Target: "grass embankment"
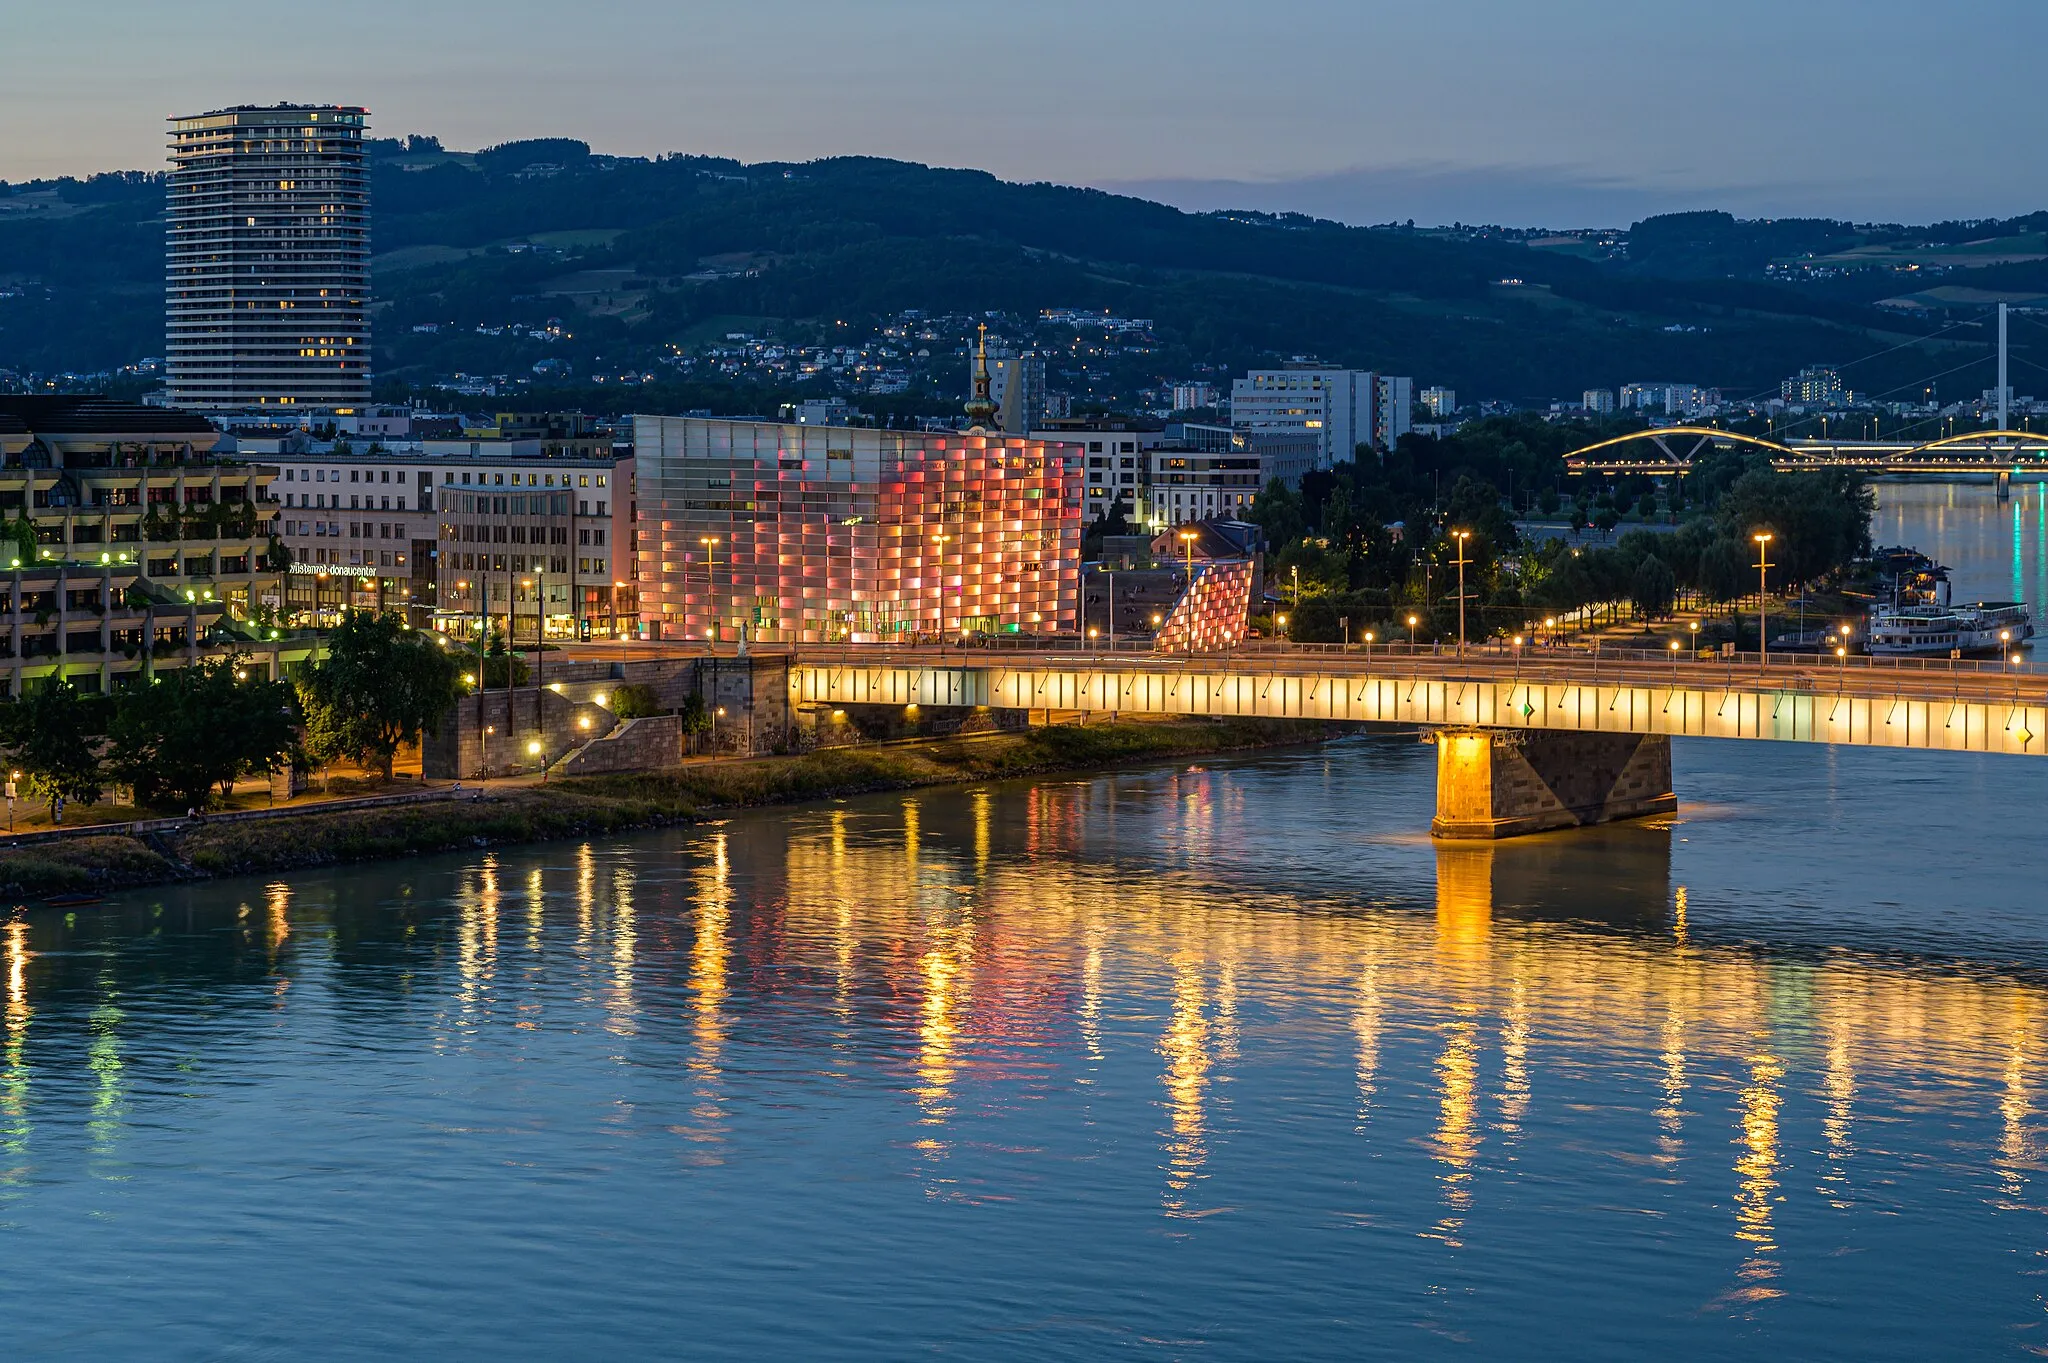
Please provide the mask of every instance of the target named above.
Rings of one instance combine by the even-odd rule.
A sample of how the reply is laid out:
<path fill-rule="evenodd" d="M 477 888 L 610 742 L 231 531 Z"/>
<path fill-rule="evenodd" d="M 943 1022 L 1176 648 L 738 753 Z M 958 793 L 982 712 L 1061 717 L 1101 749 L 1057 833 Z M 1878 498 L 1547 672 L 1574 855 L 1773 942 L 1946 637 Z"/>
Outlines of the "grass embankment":
<path fill-rule="evenodd" d="M 482 799 L 324 812 L 313 806 L 303 816 L 241 823 L 199 823 L 142 839 L 112 834 L 0 850 L 0 896 L 17 899 L 236 874 L 262 873 L 592 834 L 614 833 L 686 822 L 709 810 L 784 803 L 964 781 L 1003 779 L 1116 764 L 1316 741 L 1332 734 L 1332 727 L 1302 721 L 1169 721 L 1055 728 L 867 749 L 828 749 L 804 755 L 694 764 L 674 771 L 609 774 L 493 789 Z"/>

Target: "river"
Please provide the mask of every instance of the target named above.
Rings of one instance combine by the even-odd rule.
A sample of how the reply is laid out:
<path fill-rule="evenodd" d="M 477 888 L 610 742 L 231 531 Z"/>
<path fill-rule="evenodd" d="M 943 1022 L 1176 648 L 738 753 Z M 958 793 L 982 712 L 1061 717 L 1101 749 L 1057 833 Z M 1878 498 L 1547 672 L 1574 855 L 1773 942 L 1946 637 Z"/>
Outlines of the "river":
<path fill-rule="evenodd" d="M 2048 911 L 2038 833 L 2048 772 L 2018 758 L 1681 741 L 1677 818 L 1480 847 L 1431 844 L 1432 750 L 1412 742 L 1351 738 L 1320 749 L 763 811 L 672 832 L 132 894 L 72 913 L 32 908 L 0 929 L 0 1290 L 10 1359 L 1295 1358 L 1894 1358 L 2023 1356 L 2048 1348 Z M 2015 521 L 1988 489 L 1886 488 L 1882 513 L 1972 581 L 2004 581 L 2008 524 L 2027 549 L 2021 580 L 2042 599 L 2038 501 Z"/>

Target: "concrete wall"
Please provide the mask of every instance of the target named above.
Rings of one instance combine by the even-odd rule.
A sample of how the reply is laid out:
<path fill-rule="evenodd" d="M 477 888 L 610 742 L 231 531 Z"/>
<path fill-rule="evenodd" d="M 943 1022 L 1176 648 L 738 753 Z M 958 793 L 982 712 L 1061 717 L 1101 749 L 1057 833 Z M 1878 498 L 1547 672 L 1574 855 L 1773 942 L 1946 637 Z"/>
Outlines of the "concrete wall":
<path fill-rule="evenodd" d="M 460 779 L 534 772 L 572 748 L 613 731 L 618 720 L 611 710 L 548 690 L 529 687 L 511 691 L 493 690 L 461 699 L 422 746 L 422 775 L 428 779 Z M 536 740 L 542 745 L 538 756 L 529 749 Z"/>
<path fill-rule="evenodd" d="M 553 769 L 559 775 L 584 775 L 611 772 L 668 769 L 678 765 L 682 756 L 683 734 L 680 719 L 672 714 L 630 719 L 610 734 L 590 742 L 566 755 Z"/>

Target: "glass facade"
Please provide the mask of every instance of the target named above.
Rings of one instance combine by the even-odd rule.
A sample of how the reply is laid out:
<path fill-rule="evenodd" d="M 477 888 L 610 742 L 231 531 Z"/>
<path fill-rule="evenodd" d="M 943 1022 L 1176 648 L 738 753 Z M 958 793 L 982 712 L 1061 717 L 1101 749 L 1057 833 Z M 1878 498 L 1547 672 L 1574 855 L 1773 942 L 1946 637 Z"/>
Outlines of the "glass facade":
<path fill-rule="evenodd" d="M 641 519 L 639 571 L 642 621 L 665 638 L 807 642 L 907 641 L 972 633 L 1071 633 L 1076 628 L 1082 522 L 1079 450 L 1036 439 L 992 434 L 903 432 L 695 418 L 635 417 Z"/>

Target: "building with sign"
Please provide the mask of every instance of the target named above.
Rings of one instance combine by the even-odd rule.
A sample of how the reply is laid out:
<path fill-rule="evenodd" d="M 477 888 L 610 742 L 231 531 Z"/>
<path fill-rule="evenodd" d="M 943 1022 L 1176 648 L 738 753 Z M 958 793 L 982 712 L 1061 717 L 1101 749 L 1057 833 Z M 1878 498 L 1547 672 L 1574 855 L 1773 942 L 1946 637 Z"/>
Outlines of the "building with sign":
<path fill-rule="evenodd" d="M 496 452 L 432 454 L 414 451 L 274 455 L 280 536 L 292 559 L 288 590 L 290 619 L 307 624 L 330 624 L 347 608 L 400 609 L 418 626 L 469 636 L 483 618 L 502 631 L 515 613 L 530 636 L 533 619 L 544 619 L 549 637 L 615 637 L 637 626 L 633 544 L 633 462 L 614 458 L 543 458 Z"/>

